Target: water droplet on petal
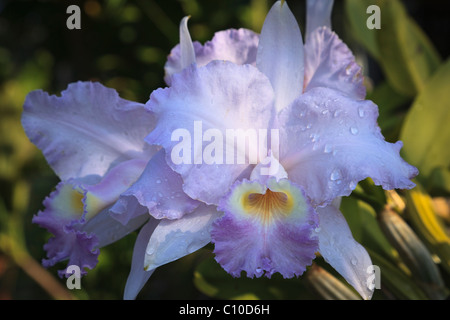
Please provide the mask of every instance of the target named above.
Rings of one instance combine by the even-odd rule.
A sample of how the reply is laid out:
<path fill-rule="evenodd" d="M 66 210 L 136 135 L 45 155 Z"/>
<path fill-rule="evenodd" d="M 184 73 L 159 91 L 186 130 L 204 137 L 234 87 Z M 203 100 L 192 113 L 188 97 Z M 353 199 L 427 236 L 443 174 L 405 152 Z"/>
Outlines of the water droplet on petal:
<path fill-rule="evenodd" d="M 313 133 L 311 135 L 310 133 L 310 138 L 313 143 L 317 141 L 319 137 L 319 134 Z"/>
<path fill-rule="evenodd" d="M 352 127 L 351 126 L 350 131 L 352 135 L 357 135 L 359 131 L 358 130 L 356 127 Z"/>
<path fill-rule="evenodd" d="M 328 144 L 327 143 L 324 147 L 324 153 L 328 153 L 332 152 L 333 149 L 332 145 Z"/>
<path fill-rule="evenodd" d="M 333 115 L 335 118 L 339 116 L 341 112 L 341 110 L 336 110 Z"/>
<path fill-rule="evenodd" d="M 317 233 L 319 233 L 321 230 L 321 228 L 319 227 L 317 227 L 313 230 Z"/>
<path fill-rule="evenodd" d="M 259 267 L 255 269 L 255 276 L 257 277 L 261 277 L 263 275 L 264 271 L 262 268 Z"/>
<path fill-rule="evenodd" d="M 331 174 L 330 176 L 330 180 L 334 181 L 339 180 L 343 177 L 342 176 L 341 173 L 339 169 L 334 169 Z"/>
<path fill-rule="evenodd" d="M 345 70 L 345 74 L 348 75 L 352 74 L 351 73 L 351 65 L 348 65 Z"/>
<path fill-rule="evenodd" d="M 349 187 L 352 191 L 353 190 L 355 189 L 357 185 L 357 181 L 352 181 L 349 183 Z"/>
<path fill-rule="evenodd" d="M 359 117 L 363 118 L 365 115 L 365 111 L 361 106 L 358 110 Z"/>
<path fill-rule="evenodd" d="M 152 247 L 147 248 L 146 253 L 148 255 L 152 255 L 154 254 L 156 250 L 155 251 L 155 247 L 151 246 Z"/>
<path fill-rule="evenodd" d="M 357 264 L 357 259 L 353 258 L 351 260 L 351 264 L 354 266 L 358 265 Z"/>

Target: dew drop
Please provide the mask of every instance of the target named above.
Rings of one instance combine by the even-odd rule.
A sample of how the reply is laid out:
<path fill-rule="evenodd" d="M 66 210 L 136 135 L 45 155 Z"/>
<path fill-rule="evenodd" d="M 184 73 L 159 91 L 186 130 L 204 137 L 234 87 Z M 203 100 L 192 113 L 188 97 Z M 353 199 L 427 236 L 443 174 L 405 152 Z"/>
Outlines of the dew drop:
<path fill-rule="evenodd" d="M 351 260 L 351 264 L 354 266 L 358 265 L 357 264 L 357 259 L 353 258 Z"/>
<path fill-rule="evenodd" d="M 319 135 L 314 133 L 312 133 L 311 135 L 310 133 L 310 138 L 313 143 L 317 141 L 319 137 Z"/>
<path fill-rule="evenodd" d="M 331 174 L 330 176 L 330 180 L 333 181 L 334 181 L 338 180 L 342 178 L 341 173 L 339 169 L 334 169 Z"/>
<path fill-rule="evenodd" d="M 352 190 L 354 190 L 356 188 L 357 184 L 357 182 L 355 181 L 351 181 L 349 184 L 349 188 Z"/>
<path fill-rule="evenodd" d="M 319 227 L 317 227 L 313 230 L 317 233 L 319 233 L 321 230 L 321 228 Z"/>
<path fill-rule="evenodd" d="M 363 108 L 361 106 L 358 110 L 359 117 L 363 118 L 365 116 L 365 112 Z"/>
<path fill-rule="evenodd" d="M 313 126 L 312 125 L 310 122 L 309 124 L 307 124 L 306 128 L 309 129 Z"/>
<path fill-rule="evenodd" d="M 351 73 L 351 65 L 348 65 L 345 70 L 345 74 L 348 75 L 352 74 Z"/>
<path fill-rule="evenodd" d="M 332 149 L 332 145 L 328 144 L 327 143 L 324 147 L 324 153 L 328 153 L 332 152 L 333 148 Z"/>
<path fill-rule="evenodd" d="M 352 127 L 351 126 L 350 131 L 352 135 L 357 135 L 359 131 L 358 130 L 356 127 Z"/>
<path fill-rule="evenodd" d="M 156 251 L 154 247 L 149 247 L 148 249 L 147 247 L 146 254 L 149 255 L 153 255 L 155 252 Z"/>
<path fill-rule="evenodd" d="M 255 269 L 255 275 L 258 277 L 262 276 L 262 275 L 264 272 L 265 271 L 261 268 L 259 267 Z"/>

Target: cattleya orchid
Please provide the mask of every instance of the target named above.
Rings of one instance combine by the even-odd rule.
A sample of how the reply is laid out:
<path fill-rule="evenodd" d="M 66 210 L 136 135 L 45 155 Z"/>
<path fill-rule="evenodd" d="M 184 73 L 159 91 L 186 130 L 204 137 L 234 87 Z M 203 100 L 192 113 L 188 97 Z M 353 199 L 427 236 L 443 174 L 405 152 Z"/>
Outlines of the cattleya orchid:
<path fill-rule="evenodd" d="M 350 195 L 358 182 L 368 177 L 385 189 L 414 187 L 411 181 L 418 171 L 399 157 L 402 142 L 392 144 L 385 141 L 376 122 L 378 115 L 377 106 L 366 99 L 361 70 L 350 51 L 331 29 L 332 0 L 308 0 L 305 45 L 298 25 L 287 4 L 278 0 L 267 15 L 260 35 L 247 29 L 220 31 L 204 45 L 191 41 L 185 17 L 180 23 L 180 44 L 173 49 L 165 66 L 167 88 L 155 89 L 146 105 L 121 99 L 116 92 L 97 83 L 81 82 L 71 84 L 61 97 L 51 96 L 41 91 L 30 92 L 25 102 L 22 122 L 27 135 L 42 150 L 47 161 L 61 179 L 55 191 L 44 201 L 45 208 L 33 220 L 54 234 L 45 247 L 48 257 L 43 264 L 49 266 L 66 259 L 72 264 L 90 268 L 95 266 L 100 248 L 141 227 L 135 245 L 130 273 L 123 297 L 133 300 L 156 268 L 195 251 L 212 241 L 216 260 L 232 276 L 239 277 L 244 270 L 248 277 L 270 277 L 277 272 L 287 279 L 301 275 L 319 252 L 364 298 L 371 298 L 372 292 L 366 285 L 367 269 L 372 263 L 365 249 L 353 239 L 349 228 L 339 209 L 340 197 Z M 226 135 L 230 133 L 276 133 L 262 136 L 256 157 L 250 151 L 256 148 L 252 143 L 237 145 Z"/>
<path fill-rule="evenodd" d="M 170 87 L 154 91 L 146 105 L 157 117 L 155 129 L 147 136 L 146 141 L 163 147 L 168 165 L 183 178 L 183 191 L 192 198 L 216 207 L 225 214 L 213 222 L 210 233 L 216 259 L 227 272 L 236 277 L 244 270 L 248 277 L 270 276 L 277 271 L 285 278 L 301 275 L 318 252 L 365 298 L 370 298 L 372 293 L 366 284 L 368 268 L 372 263 L 365 249 L 354 240 L 347 224 L 339 209 L 340 197 L 349 195 L 359 182 L 368 177 L 385 189 L 413 187 L 412 179 L 418 171 L 400 158 L 399 153 L 402 143 L 391 144 L 385 141 L 376 122 L 378 111 L 376 104 L 366 100 L 361 70 L 349 49 L 330 28 L 331 1 L 308 1 L 306 41 L 304 46 L 298 25 L 286 3 L 276 2 L 266 17 L 258 42 L 254 33 L 246 30 L 228 30 L 217 34 L 204 46 L 191 42 L 184 19 L 181 24 L 180 45 L 174 48 L 166 66 L 166 74 Z M 252 164 L 248 153 L 246 163 L 229 163 L 219 156 L 214 161 L 203 159 L 208 153 L 217 155 L 221 149 L 234 150 L 234 141 L 215 141 L 231 130 L 245 132 L 259 132 L 263 129 L 279 131 L 278 151 L 273 145 Z M 202 123 L 203 141 L 181 151 L 194 153 L 186 162 L 174 161 L 180 151 L 180 141 L 172 134 L 180 128 L 188 129 L 190 137 L 196 137 L 197 123 Z M 144 263 L 149 270 L 155 267 L 154 260 L 158 254 L 150 240 Z M 277 169 L 269 174 L 261 174 L 268 165 Z M 213 140 L 208 134 L 222 132 Z"/>
<path fill-rule="evenodd" d="M 32 221 L 47 229 L 55 235 L 44 247 L 47 252 L 48 259 L 43 260 L 43 265 L 47 267 L 69 258 L 68 265 L 77 265 L 81 268 L 82 274 L 86 274 L 85 268 L 93 268 L 97 264 L 98 248 L 113 242 L 139 227 L 148 217 L 142 216 L 124 225 L 111 217 L 108 210 L 116 200 L 141 174 L 150 158 L 154 155 L 158 148 L 147 145 L 142 140 L 155 123 L 154 116 L 144 108 L 144 105 L 121 99 L 115 90 L 104 87 L 98 83 L 78 82 L 69 85 L 67 90 L 62 92 L 61 97 L 51 96 L 40 90 L 29 93 L 25 101 L 22 124 L 30 140 L 40 148 L 49 164 L 61 180 L 57 187 L 44 202 L 45 208 Z M 66 270 L 60 270 L 59 275 L 64 275 Z"/>

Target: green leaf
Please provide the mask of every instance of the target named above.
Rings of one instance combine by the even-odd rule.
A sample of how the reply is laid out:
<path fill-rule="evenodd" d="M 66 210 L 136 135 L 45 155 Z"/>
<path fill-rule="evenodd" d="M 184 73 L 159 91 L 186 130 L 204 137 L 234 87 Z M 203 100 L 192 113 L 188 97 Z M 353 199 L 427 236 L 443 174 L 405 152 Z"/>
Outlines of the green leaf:
<path fill-rule="evenodd" d="M 376 4 L 377 0 L 346 0 L 345 5 L 346 20 L 350 23 L 351 33 L 357 42 L 363 46 L 374 58 L 379 59 L 380 55 L 376 35 L 380 31 L 376 29 L 371 29 L 367 28 L 367 19 L 371 16 L 366 13 L 367 8 L 371 5 Z"/>
<path fill-rule="evenodd" d="M 427 296 L 425 294 L 410 277 L 403 272 L 398 267 L 387 260 L 377 253 L 368 249 L 368 252 L 374 264 L 380 268 L 381 274 L 381 288 L 382 290 L 391 294 L 397 299 L 420 300 L 428 300 Z"/>
<path fill-rule="evenodd" d="M 430 194 L 447 196 L 450 195 L 450 169 L 443 168 L 441 167 L 437 167 L 432 170 L 427 180 L 425 185 Z"/>
<path fill-rule="evenodd" d="M 378 216 L 381 228 L 386 235 L 390 242 L 397 250 L 402 260 L 411 272 L 412 277 L 427 295 L 431 299 L 444 299 L 447 295 L 444 282 L 440 272 L 433 259 L 431 254 L 423 242 L 419 238 L 409 225 L 391 208 L 388 207 L 377 215 Z"/>
<path fill-rule="evenodd" d="M 384 136 L 387 141 L 394 142 L 398 140 L 399 132 L 404 119 L 405 113 L 401 108 L 409 105 L 411 99 L 399 93 L 387 82 L 383 82 L 376 87 L 371 91 L 367 93 L 367 100 L 372 100 L 379 108 L 379 113 L 378 122 Z"/>
<path fill-rule="evenodd" d="M 441 63 L 441 58 L 432 44 L 426 35 L 415 22 L 410 18 L 401 2 L 397 0 L 379 0 L 379 4 L 381 11 L 381 31 L 376 33 L 378 46 L 380 53 L 380 57 L 379 62 L 388 80 L 395 89 L 401 93 L 408 96 L 414 96 L 423 89 L 429 78 Z"/>
<path fill-rule="evenodd" d="M 450 168 L 450 150 L 449 146 L 450 136 L 450 111 L 449 96 L 450 74 L 450 60 L 449 60 L 440 67 L 436 73 L 427 83 L 426 87 L 415 100 L 405 119 L 400 138 L 404 142 L 403 153 L 404 158 L 410 163 L 418 168 L 423 180 L 431 174 L 433 169 L 439 167 Z"/>
<path fill-rule="evenodd" d="M 420 184 L 418 184 L 414 189 L 405 191 L 405 195 L 407 200 L 407 211 L 410 224 L 412 225 L 419 236 L 433 253 L 437 255 L 441 261 L 441 266 L 450 274 L 450 237 L 446 232 L 445 228 L 441 221 L 438 217 L 431 197 L 426 193 Z"/>
<path fill-rule="evenodd" d="M 337 278 L 323 268 L 318 265 L 313 264 L 306 274 L 305 280 L 307 281 L 313 291 L 314 291 L 322 298 L 328 300 L 360 300 L 361 298 L 354 290 Z"/>
<path fill-rule="evenodd" d="M 381 230 L 376 219 L 376 214 L 373 208 L 363 201 L 354 199 L 353 197 L 343 197 L 341 204 L 340 209 L 347 221 L 355 239 L 366 248 L 369 248 L 392 261 L 397 261 L 397 254 L 392 246 L 391 246 Z"/>

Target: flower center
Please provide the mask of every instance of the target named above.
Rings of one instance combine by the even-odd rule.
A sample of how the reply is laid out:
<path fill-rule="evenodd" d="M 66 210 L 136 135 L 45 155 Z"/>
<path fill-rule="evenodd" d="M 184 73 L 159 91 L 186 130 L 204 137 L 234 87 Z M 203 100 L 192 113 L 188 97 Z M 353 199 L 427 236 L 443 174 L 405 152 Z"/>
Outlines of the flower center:
<path fill-rule="evenodd" d="M 269 223 L 274 218 L 287 216 L 291 213 L 293 206 L 293 202 L 291 197 L 287 193 L 283 192 L 275 192 L 268 189 L 265 194 L 255 193 L 250 193 L 250 192 L 243 196 L 242 201 L 242 206 L 247 213 L 255 216 L 259 218 L 264 223 Z"/>

